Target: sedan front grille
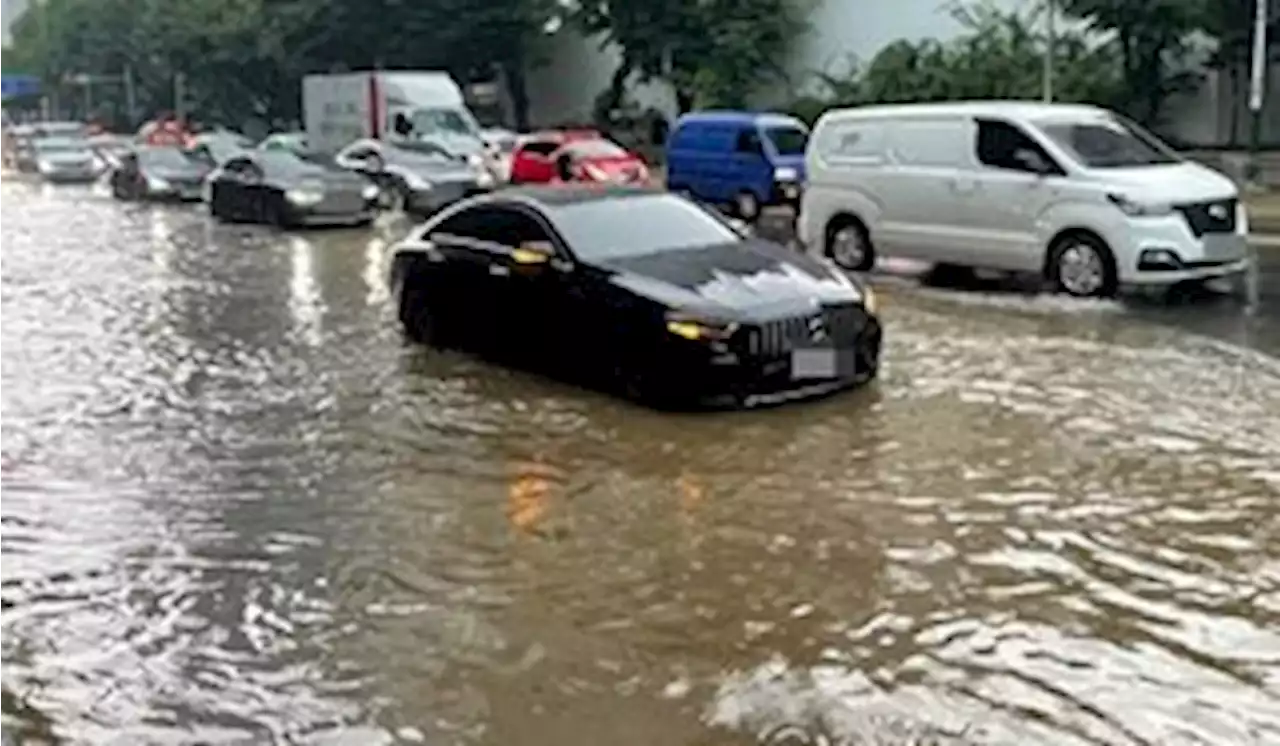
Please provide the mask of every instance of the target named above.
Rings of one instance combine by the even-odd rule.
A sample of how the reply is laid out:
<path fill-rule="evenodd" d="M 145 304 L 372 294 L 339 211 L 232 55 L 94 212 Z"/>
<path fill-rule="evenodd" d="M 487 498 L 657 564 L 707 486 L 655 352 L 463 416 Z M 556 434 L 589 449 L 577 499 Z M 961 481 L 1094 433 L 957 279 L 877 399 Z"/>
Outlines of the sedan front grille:
<path fill-rule="evenodd" d="M 1237 200 L 1233 198 L 1206 202 L 1177 205 L 1175 207 L 1183 216 L 1194 235 L 1200 237 L 1206 234 L 1234 233 L 1236 229 Z"/>
<path fill-rule="evenodd" d="M 798 348 L 819 346 L 847 348 L 855 345 L 869 324 L 869 315 L 860 304 L 825 305 L 820 312 L 772 320 L 745 329 L 745 351 L 752 356 L 770 357 L 788 354 Z"/>
<path fill-rule="evenodd" d="M 365 209 L 366 200 L 361 193 L 352 191 L 334 191 L 326 193 L 324 199 L 314 207 L 314 211 L 318 213 L 339 214 L 358 213 Z"/>

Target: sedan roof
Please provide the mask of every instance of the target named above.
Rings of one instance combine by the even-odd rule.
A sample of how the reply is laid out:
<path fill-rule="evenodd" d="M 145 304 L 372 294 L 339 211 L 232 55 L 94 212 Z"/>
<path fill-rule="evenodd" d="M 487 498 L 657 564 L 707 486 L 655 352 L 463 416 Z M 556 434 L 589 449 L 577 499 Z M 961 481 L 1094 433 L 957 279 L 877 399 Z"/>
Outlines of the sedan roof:
<path fill-rule="evenodd" d="M 495 199 L 514 198 L 533 203 L 542 208 L 553 208 L 589 202 L 613 200 L 619 201 L 636 197 L 669 193 L 665 188 L 651 186 L 575 184 L 569 185 L 514 187 L 494 194 Z"/>

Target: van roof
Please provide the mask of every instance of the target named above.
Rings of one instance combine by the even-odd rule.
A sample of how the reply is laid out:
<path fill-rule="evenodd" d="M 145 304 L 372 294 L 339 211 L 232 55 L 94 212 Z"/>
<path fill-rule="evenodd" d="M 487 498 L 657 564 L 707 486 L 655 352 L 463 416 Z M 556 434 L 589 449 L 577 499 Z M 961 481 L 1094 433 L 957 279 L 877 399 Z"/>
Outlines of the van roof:
<path fill-rule="evenodd" d="M 705 110 L 683 114 L 676 124 L 681 125 L 693 122 L 724 124 L 750 124 L 762 120 L 792 123 L 799 121 L 794 117 L 784 113 L 772 112 L 730 110 Z"/>
<path fill-rule="evenodd" d="M 838 120 L 947 115 L 998 116 L 1019 120 L 1026 120 L 1052 116 L 1073 115 L 1098 115 L 1106 111 L 1093 105 L 1007 100 L 988 100 L 984 101 L 970 101 L 876 105 L 831 110 L 823 114 L 822 120 L 838 119 Z"/>

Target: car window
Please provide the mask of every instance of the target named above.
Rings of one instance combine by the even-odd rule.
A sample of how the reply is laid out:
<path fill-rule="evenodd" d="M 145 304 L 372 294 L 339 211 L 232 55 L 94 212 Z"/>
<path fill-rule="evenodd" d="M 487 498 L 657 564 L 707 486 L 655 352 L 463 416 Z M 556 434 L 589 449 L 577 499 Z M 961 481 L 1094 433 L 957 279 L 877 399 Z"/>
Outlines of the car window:
<path fill-rule="evenodd" d="M 149 168 L 175 168 L 179 169 L 189 167 L 192 163 L 192 158 L 177 148 L 146 148 L 138 151 L 138 159 L 142 166 Z"/>
<path fill-rule="evenodd" d="M 585 260 L 604 260 L 737 242 L 742 240 L 725 222 L 694 203 L 672 194 L 645 194 L 615 199 L 596 199 L 557 207 L 551 214 L 552 221 L 573 252 Z"/>
<path fill-rule="evenodd" d="M 573 141 L 563 148 L 565 153 L 575 158 L 619 158 L 629 156 L 628 152 L 619 146 L 607 140 L 599 139 Z"/>
<path fill-rule="evenodd" d="M 1024 172 L 1033 171 L 1026 164 L 1018 160 L 1015 155 L 1019 150 L 1031 150 L 1046 164 L 1050 165 L 1056 173 L 1061 173 L 1051 156 L 1036 142 L 1018 127 L 1008 122 L 981 119 L 977 121 L 976 150 L 978 161 L 984 165 L 992 168 Z"/>
<path fill-rule="evenodd" d="M 764 133 L 773 146 L 777 154 L 785 156 L 803 155 L 808 141 L 808 133 L 796 126 L 773 126 L 765 129 Z"/>
<path fill-rule="evenodd" d="M 550 237 L 542 226 L 530 216 L 519 210 L 501 206 L 487 205 L 465 209 L 445 219 L 430 232 L 430 237 L 438 240 L 450 236 L 488 241 L 514 248 L 526 243 L 536 241 L 549 241 Z"/>
<path fill-rule="evenodd" d="M 1035 123 L 1038 128 L 1082 165 L 1092 168 L 1119 168 L 1178 163 L 1183 159 L 1157 138 L 1135 124 L 1119 116 L 1112 115 L 1089 121 L 1046 120 Z"/>
<path fill-rule="evenodd" d="M 560 147 L 560 143 L 553 141 L 539 141 L 527 143 L 521 148 L 523 152 L 544 156 L 548 156 Z"/>
<path fill-rule="evenodd" d="M 736 152 L 744 154 L 758 154 L 763 150 L 758 132 L 753 128 L 740 131 L 737 137 L 735 147 Z"/>

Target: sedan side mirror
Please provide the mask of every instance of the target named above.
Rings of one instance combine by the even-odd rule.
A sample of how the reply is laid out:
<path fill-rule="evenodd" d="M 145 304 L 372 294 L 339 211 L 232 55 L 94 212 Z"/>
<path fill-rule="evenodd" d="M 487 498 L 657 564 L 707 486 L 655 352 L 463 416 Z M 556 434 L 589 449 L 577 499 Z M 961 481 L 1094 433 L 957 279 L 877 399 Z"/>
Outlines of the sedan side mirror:
<path fill-rule="evenodd" d="M 529 241 L 522 243 L 519 247 L 512 250 L 511 256 L 513 261 L 522 265 L 541 265 L 549 263 L 555 256 L 555 248 L 547 241 Z"/>

